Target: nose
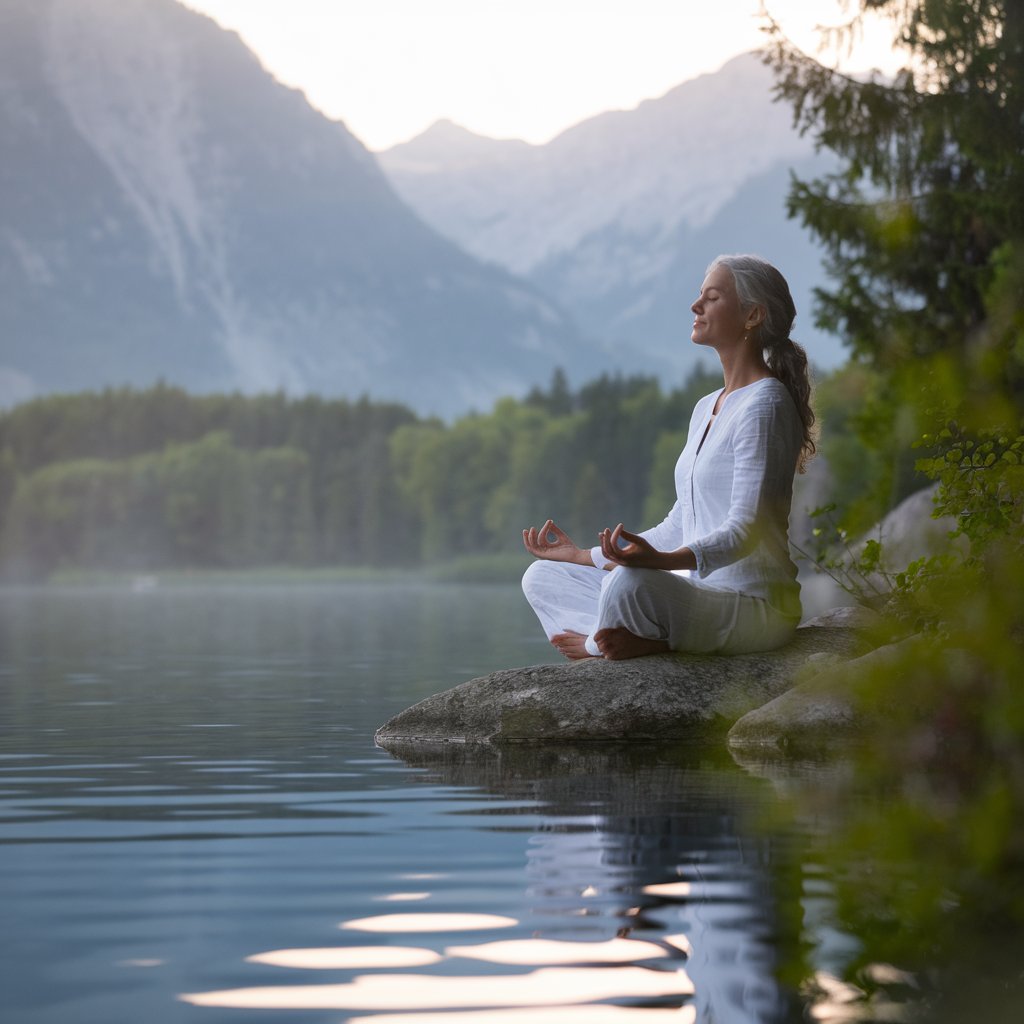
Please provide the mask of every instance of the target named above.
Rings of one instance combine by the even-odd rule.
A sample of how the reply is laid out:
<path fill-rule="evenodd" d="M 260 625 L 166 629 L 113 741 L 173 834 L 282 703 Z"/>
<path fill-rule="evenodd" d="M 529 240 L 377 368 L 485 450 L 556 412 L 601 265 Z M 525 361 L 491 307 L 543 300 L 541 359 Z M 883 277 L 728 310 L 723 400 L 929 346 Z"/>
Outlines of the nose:
<path fill-rule="evenodd" d="M 699 314 L 700 298 L 698 297 L 690 306 L 691 311 L 695 314 Z"/>

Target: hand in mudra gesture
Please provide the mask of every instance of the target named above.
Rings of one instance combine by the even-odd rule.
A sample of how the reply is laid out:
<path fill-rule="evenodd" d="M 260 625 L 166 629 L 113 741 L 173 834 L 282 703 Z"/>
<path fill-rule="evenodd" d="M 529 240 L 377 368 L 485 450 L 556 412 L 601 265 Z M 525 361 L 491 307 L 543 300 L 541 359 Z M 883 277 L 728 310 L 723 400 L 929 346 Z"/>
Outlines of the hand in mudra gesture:
<path fill-rule="evenodd" d="M 617 565 L 635 568 L 650 568 L 661 569 L 665 568 L 665 553 L 658 551 L 643 537 L 625 530 L 621 522 L 613 529 L 606 528 L 599 533 L 599 541 L 602 552 L 605 558 Z"/>
<path fill-rule="evenodd" d="M 584 564 L 590 561 L 589 552 L 585 552 L 576 545 L 563 530 L 549 518 L 540 529 L 533 527 L 523 530 L 523 542 L 528 552 L 538 558 L 543 559 Z"/>

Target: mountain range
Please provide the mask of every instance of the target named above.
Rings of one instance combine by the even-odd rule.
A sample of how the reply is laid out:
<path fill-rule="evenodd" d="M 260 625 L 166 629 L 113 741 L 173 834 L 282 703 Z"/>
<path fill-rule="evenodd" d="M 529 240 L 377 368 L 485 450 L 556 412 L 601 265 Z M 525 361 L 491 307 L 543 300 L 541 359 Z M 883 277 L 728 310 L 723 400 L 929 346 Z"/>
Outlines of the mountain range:
<path fill-rule="evenodd" d="M 607 112 L 575 126 L 542 146 L 479 137 L 448 121 L 439 121 L 419 137 L 379 154 L 380 162 L 402 197 L 431 225 L 474 255 L 522 275 L 561 302 L 588 336 L 600 338 L 627 358 L 692 359 L 697 355 L 684 347 L 689 335 L 689 309 L 709 261 L 719 252 L 757 252 L 776 263 L 790 279 L 800 316 L 800 335 L 820 365 L 834 365 L 841 359 L 837 340 L 815 331 L 810 313 L 812 288 L 824 282 L 820 253 L 803 230 L 785 217 L 785 199 L 792 170 L 804 177 L 824 169 L 810 142 L 792 129 L 790 108 L 772 102 L 772 73 L 754 53 L 732 59 L 717 72 L 692 79 L 630 111 Z"/>
<path fill-rule="evenodd" d="M 395 193 L 373 156 L 345 128 L 314 111 L 300 93 L 277 84 L 235 34 L 169 0 L 0 0 L 0 270 L 0 398 L 8 402 L 40 393 L 165 380 L 199 391 L 284 389 L 401 400 L 424 412 L 453 413 L 526 388 L 541 352 L 555 364 L 583 364 L 590 351 L 569 317 L 528 281 L 473 257 L 426 225 Z"/>
<path fill-rule="evenodd" d="M 782 210 L 787 171 L 814 158 L 768 95 L 769 72 L 749 56 L 636 108 L 590 119 L 544 146 L 486 139 L 442 122 L 411 142 L 374 156 L 344 126 L 315 112 L 300 92 L 278 84 L 234 33 L 171 0 L 0 0 L 0 405 L 47 393 L 166 380 L 201 392 L 282 390 L 402 401 L 421 412 L 452 415 L 547 381 L 556 365 L 580 382 L 608 369 L 669 374 L 673 384 L 698 357 L 687 340 L 688 307 L 710 255 L 726 249 L 760 249 L 805 289 L 821 280 L 816 252 Z M 839 361 L 832 341 L 817 356 L 822 366 Z"/>

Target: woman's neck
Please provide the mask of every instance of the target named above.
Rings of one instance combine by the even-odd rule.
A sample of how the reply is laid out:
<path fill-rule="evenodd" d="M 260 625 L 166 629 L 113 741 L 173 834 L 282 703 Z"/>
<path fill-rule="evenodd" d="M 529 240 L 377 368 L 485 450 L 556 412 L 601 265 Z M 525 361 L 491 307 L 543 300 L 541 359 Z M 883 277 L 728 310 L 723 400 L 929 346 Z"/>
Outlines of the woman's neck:
<path fill-rule="evenodd" d="M 727 394 L 772 375 L 759 351 L 756 356 L 752 354 L 744 358 L 719 352 L 723 369 L 724 383 L 723 395 Z"/>

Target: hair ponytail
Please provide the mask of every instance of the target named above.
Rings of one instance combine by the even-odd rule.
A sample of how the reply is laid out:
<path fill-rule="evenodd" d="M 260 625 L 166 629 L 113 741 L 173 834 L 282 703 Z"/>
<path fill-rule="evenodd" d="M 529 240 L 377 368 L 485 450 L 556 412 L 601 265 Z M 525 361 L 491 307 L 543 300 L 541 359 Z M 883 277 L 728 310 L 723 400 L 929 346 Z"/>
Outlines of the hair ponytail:
<path fill-rule="evenodd" d="M 759 328 L 758 336 L 769 371 L 786 387 L 796 406 L 802 424 L 803 440 L 797 469 L 804 473 L 807 463 L 816 451 L 814 424 L 815 417 L 810 401 L 811 385 L 806 351 L 789 336 L 797 313 L 786 280 L 774 266 L 759 257 L 751 255 L 724 255 L 716 258 L 707 270 L 724 265 L 733 275 L 739 299 L 743 307 L 760 306 L 765 314 Z"/>
<path fill-rule="evenodd" d="M 773 375 L 783 383 L 792 397 L 799 413 L 803 429 L 803 442 L 798 463 L 798 472 L 805 472 L 807 463 L 816 451 L 814 423 L 816 418 L 810 403 L 811 385 L 807 355 L 803 347 L 791 339 L 787 338 L 779 344 L 765 349 L 766 362 Z"/>

